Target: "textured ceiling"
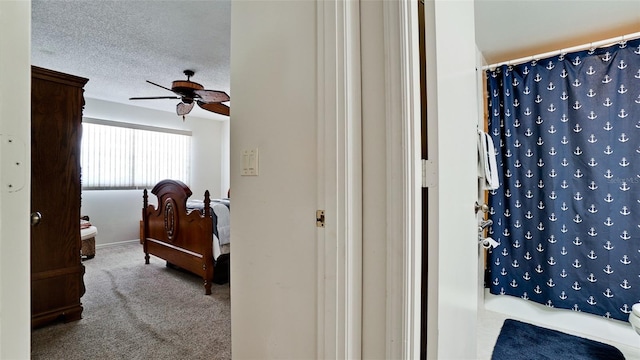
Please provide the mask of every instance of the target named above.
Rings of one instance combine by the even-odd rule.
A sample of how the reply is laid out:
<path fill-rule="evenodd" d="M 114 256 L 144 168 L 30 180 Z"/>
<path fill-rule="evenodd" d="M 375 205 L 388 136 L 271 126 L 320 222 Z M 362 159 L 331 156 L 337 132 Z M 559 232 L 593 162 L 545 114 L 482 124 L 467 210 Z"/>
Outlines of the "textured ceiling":
<path fill-rule="evenodd" d="M 207 89 L 222 90 L 230 94 L 230 0 L 112 1 L 60 1 L 32 0 L 32 64 L 39 66 L 88 78 L 88 82 L 85 88 L 85 97 L 159 109 L 175 113 L 176 100 L 151 100 L 129 101 L 130 96 L 170 96 L 174 93 L 144 82 L 148 80 L 170 88 L 172 81 L 186 79 L 182 70 L 189 69 L 196 71 L 192 80 L 201 84 Z M 196 106 L 191 114 L 198 117 L 221 118 L 220 116 L 201 109 Z"/>
<path fill-rule="evenodd" d="M 146 83 L 145 79 L 169 87 L 173 80 L 184 79 L 183 70 L 192 68 L 196 73 L 192 80 L 201 83 L 207 89 L 226 91 L 233 98 L 230 88 L 230 20 L 231 0 L 172 0 L 168 1 L 116 0 L 32 0 L 32 64 L 89 78 L 85 93 L 87 97 L 175 112 L 176 100 L 128 101 L 131 96 L 165 96 L 173 93 Z M 475 0 L 476 44 L 489 64 L 560 49 L 640 31 L 640 0 Z M 198 117 L 221 118 L 220 116 L 195 107 L 191 114 Z"/>

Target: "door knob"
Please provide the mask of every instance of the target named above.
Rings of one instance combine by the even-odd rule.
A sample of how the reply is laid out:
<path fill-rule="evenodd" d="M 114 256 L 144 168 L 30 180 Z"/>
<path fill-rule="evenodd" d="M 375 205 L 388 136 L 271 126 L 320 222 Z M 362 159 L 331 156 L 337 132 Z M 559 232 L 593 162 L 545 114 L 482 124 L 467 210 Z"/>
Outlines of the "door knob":
<path fill-rule="evenodd" d="M 476 200 L 474 208 L 475 209 L 475 213 L 477 213 L 479 210 L 483 212 L 483 213 L 487 213 L 489 210 L 489 206 L 486 204 L 484 204 L 480 205 Z"/>
<path fill-rule="evenodd" d="M 32 212 L 30 216 L 30 221 L 32 226 L 35 226 L 39 224 L 42 218 L 42 216 L 40 212 Z"/>

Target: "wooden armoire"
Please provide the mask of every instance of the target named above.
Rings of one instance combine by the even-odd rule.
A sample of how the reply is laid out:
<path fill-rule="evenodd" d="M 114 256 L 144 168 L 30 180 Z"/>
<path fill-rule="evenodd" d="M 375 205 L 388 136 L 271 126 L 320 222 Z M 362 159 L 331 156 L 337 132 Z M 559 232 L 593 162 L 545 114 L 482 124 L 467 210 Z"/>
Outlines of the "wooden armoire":
<path fill-rule="evenodd" d="M 66 322 L 80 319 L 83 309 L 80 299 L 85 291 L 83 279 L 85 269 L 81 261 L 80 216 L 81 189 L 80 154 L 82 113 L 84 104 L 83 89 L 87 79 L 37 67 L 32 67 L 31 110 L 31 321 L 32 329 L 60 319 Z"/>

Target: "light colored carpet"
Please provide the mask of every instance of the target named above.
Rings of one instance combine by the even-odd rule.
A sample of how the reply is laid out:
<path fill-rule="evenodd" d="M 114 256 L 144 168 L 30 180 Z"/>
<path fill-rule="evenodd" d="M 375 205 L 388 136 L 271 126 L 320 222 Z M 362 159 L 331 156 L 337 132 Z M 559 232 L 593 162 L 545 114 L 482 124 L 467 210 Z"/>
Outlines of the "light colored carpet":
<path fill-rule="evenodd" d="M 194 275 L 166 267 L 164 260 L 151 256 L 151 264 L 145 266 L 142 246 L 137 242 L 97 249 L 95 258 L 83 262 L 86 269 L 85 280 L 86 292 L 81 301 L 84 307 L 82 320 L 66 324 L 55 324 L 31 331 L 31 359 L 231 359 L 230 287 L 228 283 L 224 285 L 213 284 L 211 296 L 205 295 L 201 279 Z"/>

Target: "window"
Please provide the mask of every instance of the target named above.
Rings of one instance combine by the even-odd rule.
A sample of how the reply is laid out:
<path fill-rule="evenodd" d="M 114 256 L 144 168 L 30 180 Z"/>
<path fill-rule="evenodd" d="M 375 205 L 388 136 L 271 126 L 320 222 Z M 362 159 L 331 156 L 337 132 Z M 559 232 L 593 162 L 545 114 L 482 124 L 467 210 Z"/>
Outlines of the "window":
<path fill-rule="evenodd" d="M 162 179 L 176 179 L 188 184 L 190 179 L 191 141 L 191 132 L 179 130 L 159 128 L 94 119 L 84 118 L 81 149 L 82 186 L 85 190 L 100 189 L 127 189 L 150 188 Z"/>

